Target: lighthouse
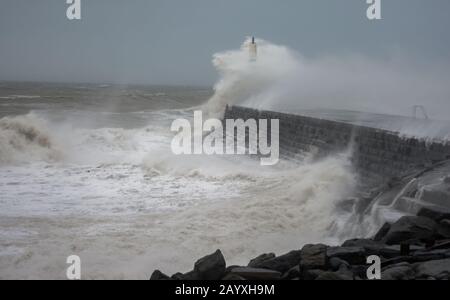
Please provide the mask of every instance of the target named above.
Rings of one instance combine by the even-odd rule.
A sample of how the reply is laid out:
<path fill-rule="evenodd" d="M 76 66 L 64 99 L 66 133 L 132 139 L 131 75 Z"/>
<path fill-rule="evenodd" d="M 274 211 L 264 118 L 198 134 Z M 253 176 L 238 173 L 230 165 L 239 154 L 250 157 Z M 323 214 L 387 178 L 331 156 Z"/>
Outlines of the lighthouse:
<path fill-rule="evenodd" d="M 256 61 L 257 57 L 257 45 L 255 41 L 255 37 L 252 37 L 251 44 L 249 46 L 249 58 L 251 62 Z"/>

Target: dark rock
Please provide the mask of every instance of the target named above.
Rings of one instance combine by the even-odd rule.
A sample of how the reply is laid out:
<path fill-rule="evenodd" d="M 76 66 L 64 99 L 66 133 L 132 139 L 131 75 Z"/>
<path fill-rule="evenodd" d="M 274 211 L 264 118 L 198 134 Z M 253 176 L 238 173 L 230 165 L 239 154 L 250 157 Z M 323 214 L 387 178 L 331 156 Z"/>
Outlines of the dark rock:
<path fill-rule="evenodd" d="M 450 211 L 445 209 L 442 209 L 435 207 L 436 208 L 422 207 L 417 214 L 417 216 L 429 218 L 435 221 L 435 222 L 439 222 L 444 219 L 450 219 Z"/>
<path fill-rule="evenodd" d="M 210 255 L 204 257 L 200 259 L 195 263 L 194 267 L 194 271 L 199 278 L 205 280 L 218 280 L 223 277 L 225 273 L 226 265 L 225 260 L 220 250 L 217 250 L 216 252 Z"/>
<path fill-rule="evenodd" d="M 387 258 L 392 258 L 400 255 L 400 250 L 392 248 L 380 242 L 369 239 L 353 239 L 347 241 L 342 244 L 342 247 L 360 247 L 364 248 L 366 256 L 375 255 L 381 256 Z"/>
<path fill-rule="evenodd" d="M 331 247 L 327 249 L 327 257 L 330 259 L 335 257 L 348 262 L 349 264 L 356 265 L 364 264 L 366 261 L 366 254 L 364 248 L 360 247 Z"/>
<path fill-rule="evenodd" d="M 320 244 L 315 245 L 306 245 L 302 248 L 301 253 L 301 260 L 300 264 L 302 269 L 310 270 L 315 269 L 326 269 L 327 265 L 327 255 L 326 257 L 327 246 Z"/>
<path fill-rule="evenodd" d="M 342 245 L 342 247 L 356 247 L 371 248 L 371 247 L 375 248 L 379 248 L 383 246 L 383 244 L 377 241 L 376 241 L 369 239 L 352 239 L 345 241 Z"/>
<path fill-rule="evenodd" d="M 381 273 L 381 279 L 384 280 L 413 280 L 415 277 L 415 273 L 412 267 L 413 266 L 406 265 L 402 265 L 404 266 L 397 266 L 389 268 Z"/>
<path fill-rule="evenodd" d="M 227 274 L 231 272 L 232 270 L 232 269 L 240 267 L 244 267 L 240 265 L 233 265 L 231 266 L 227 266 L 225 272 L 225 274 Z"/>
<path fill-rule="evenodd" d="M 437 225 L 433 220 L 425 217 L 404 216 L 392 225 L 390 229 L 386 235 L 383 239 L 385 243 L 390 245 L 416 241 L 421 240 L 433 239 L 436 235 Z"/>
<path fill-rule="evenodd" d="M 338 271 L 342 264 L 349 266 L 348 262 L 345 261 L 340 259 L 341 258 L 334 257 L 329 260 L 329 267 L 334 271 Z"/>
<path fill-rule="evenodd" d="M 443 249 L 450 249 L 450 240 L 445 240 L 447 241 L 441 241 L 437 243 L 431 248 L 430 249 L 430 250 Z"/>
<path fill-rule="evenodd" d="M 316 269 L 309 269 L 311 270 L 306 269 L 304 270 L 302 270 L 302 277 L 300 277 L 304 280 L 314 280 L 322 274 L 326 272 L 327 271 Z"/>
<path fill-rule="evenodd" d="M 342 263 L 336 273 L 343 277 L 348 279 L 349 280 L 353 280 L 355 276 L 354 275 L 350 266 L 344 263 L 343 265 Z"/>
<path fill-rule="evenodd" d="M 450 254 L 450 250 L 448 249 L 436 249 L 438 250 L 434 250 L 416 251 L 413 255 L 413 256 L 417 262 L 421 261 L 425 261 L 438 260 L 445 259 Z"/>
<path fill-rule="evenodd" d="M 286 280 L 290 280 L 296 278 L 301 277 L 301 273 L 299 265 L 297 265 L 289 270 L 284 274 L 283 274 L 281 279 Z"/>
<path fill-rule="evenodd" d="M 354 278 L 350 278 L 336 272 L 324 272 L 318 276 L 315 280 L 327 280 L 325 281 L 339 280 L 343 281 L 344 280 L 351 280 Z"/>
<path fill-rule="evenodd" d="M 152 274 L 150 278 L 150 280 L 170 280 L 171 278 L 167 275 L 163 273 L 159 270 L 155 270 Z"/>
<path fill-rule="evenodd" d="M 300 263 L 301 255 L 301 251 L 297 250 L 296 251 L 292 251 L 286 254 L 273 258 L 262 261 L 259 263 L 254 263 L 251 265 L 255 268 L 260 268 L 278 271 L 278 272 L 283 273 L 287 272 L 290 269 Z"/>
<path fill-rule="evenodd" d="M 237 281 L 246 280 L 246 279 L 236 274 L 230 273 L 226 275 L 221 279 L 224 280 L 233 281 Z"/>
<path fill-rule="evenodd" d="M 381 261 L 381 267 L 384 268 L 392 265 L 396 265 L 401 263 L 408 262 L 406 263 L 414 262 L 414 260 L 412 256 L 399 256 L 397 257 Z"/>
<path fill-rule="evenodd" d="M 177 280 L 199 280 L 203 279 L 199 276 L 199 274 L 194 271 L 190 271 L 190 272 L 184 274 L 182 273 L 177 273 L 171 276 L 172 279 Z"/>
<path fill-rule="evenodd" d="M 362 279 L 367 279 L 367 270 L 369 266 L 367 265 L 355 265 L 350 267 L 353 274 L 354 274 L 355 278 L 358 277 Z"/>
<path fill-rule="evenodd" d="M 229 275 L 237 275 L 248 280 L 277 280 L 281 278 L 281 273 L 276 271 L 265 269 L 258 268 L 244 267 L 241 267 L 233 269 Z"/>
<path fill-rule="evenodd" d="M 442 220 L 441 220 L 438 226 L 437 232 L 439 237 L 445 239 L 450 239 L 450 220 L 446 219 Z"/>
<path fill-rule="evenodd" d="M 389 231 L 391 227 L 391 224 L 387 223 L 385 223 L 379 230 L 375 235 L 373 239 L 375 241 L 381 241 Z"/>
<path fill-rule="evenodd" d="M 262 263 L 267 260 L 272 259 L 276 257 L 274 253 L 269 253 L 267 254 L 263 254 L 253 259 L 249 262 L 248 267 L 257 267 Z"/>
<path fill-rule="evenodd" d="M 429 261 L 418 264 L 415 266 L 415 270 L 417 274 L 417 278 L 424 278 L 433 277 L 437 279 L 439 279 L 448 278 L 448 277 L 450 273 L 450 258 L 442 260 L 437 260 Z"/>

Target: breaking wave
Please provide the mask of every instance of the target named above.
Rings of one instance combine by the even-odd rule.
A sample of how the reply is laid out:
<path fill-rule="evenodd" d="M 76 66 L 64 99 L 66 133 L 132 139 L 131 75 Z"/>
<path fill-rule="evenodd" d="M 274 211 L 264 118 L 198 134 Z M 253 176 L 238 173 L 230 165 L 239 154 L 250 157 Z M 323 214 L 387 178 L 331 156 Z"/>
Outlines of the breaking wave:
<path fill-rule="evenodd" d="M 9 163 L 28 162 L 34 160 L 54 161 L 60 159 L 62 154 L 61 150 L 52 137 L 46 121 L 33 114 L 14 117 L 7 117 L 0 119 L 0 163 L 5 164 Z"/>

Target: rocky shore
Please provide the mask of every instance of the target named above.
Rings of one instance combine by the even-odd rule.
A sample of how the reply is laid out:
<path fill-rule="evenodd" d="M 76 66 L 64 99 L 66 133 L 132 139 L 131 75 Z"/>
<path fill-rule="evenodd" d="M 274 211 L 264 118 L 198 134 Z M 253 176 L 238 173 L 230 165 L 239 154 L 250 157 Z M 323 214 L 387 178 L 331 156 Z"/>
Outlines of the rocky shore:
<path fill-rule="evenodd" d="M 380 262 L 381 280 L 450 280 L 450 211 L 440 211 L 427 208 L 423 208 L 414 216 L 405 216 L 392 224 L 385 224 L 372 239 L 354 239 L 346 241 L 340 246 L 329 246 L 321 244 L 305 245 L 300 249 L 278 256 L 273 253 L 262 254 L 249 262 L 247 266 L 227 266 L 224 258 L 220 250 L 198 260 L 194 265 L 193 270 L 187 273 L 177 273 L 169 276 L 158 270 L 154 271 L 149 280 L 368 280 L 367 269 L 374 264 L 367 263 L 367 258 L 374 255 L 379 256 Z"/>

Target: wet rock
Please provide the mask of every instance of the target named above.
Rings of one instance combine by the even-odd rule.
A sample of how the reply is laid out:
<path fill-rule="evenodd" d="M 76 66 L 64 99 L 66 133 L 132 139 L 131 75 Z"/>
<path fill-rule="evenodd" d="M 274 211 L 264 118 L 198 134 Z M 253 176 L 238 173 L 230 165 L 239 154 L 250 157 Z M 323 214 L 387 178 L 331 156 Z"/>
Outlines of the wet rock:
<path fill-rule="evenodd" d="M 281 273 L 276 271 L 266 269 L 247 267 L 241 267 L 233 269 L 229 275 L 237 275 L 248 280 L 277 280 L 281 279 Z"/>
<path fill-rule="evenodd" d="M 301 253 L 301 260 L 300 265 L 302 269 L 310 270 L 315 269 L 326 269 L 327 265 L 327 257 L 326 253 L 327 249 L 327 246 L 320 244 L 315 245 L 306 245 L 302 248 Z"/>
<path fill-rule="evenodd" d="M 382 240 L 389 231 L 391 227 L 391 224 L 387 223 L 385 223 L 379 230 L 375 235 L 373 239 L 375 241 L 382 241 Z"/>
<path fill-rule="evenodd" d="M 375 255 L 381 256 L 387 258 L 391 258 L 400 255 L 400 250 L 391 247 L 384 244 L 380 242 L 369 239 L 354 239 L 346 241 L 342 245 L 342 247 L 359 247 L 364 248 L 366 256 Z"/>
<path fill-rule="evenodd" d="M 178 280 L 199 280 L 203 279 L 199 276 L 199 274 L 194 271 L 190 271 L 190 272 L 184 274 L 179 272 L 172 275 L 171 278 L 171 279 Z"/>
<path fill-rule="evenodd" d="M 450 250 L 446 249 L 439 249 L 435 250 L 416 251 L 413 255 L 415 261 L 424 261 L 439 260 L 447 258 L 450 253 Z"/>
<path fill-rule="evenodd" d="M 216 252 L 210 255 L 204 257 L 200 259 L 195 263 L 194 267 L 194 271 L 199 278 L 205 280 L 218 280 L 223 277 L 225 273 L 226 265 L 225 260 L 220 250 L 217 250 Z"/>
<path fill-rule="evenodd" d="M 167 275 L 163 273 L 159 270 L 155 270 L 152 274 L 150 278 L 150 280 L 170 280 L 171 278 Z"/>
<path fill-rule="evenodd" d="M 370 247 L 376 248 L 380 248 L 384 245 L 382 243 L 369 239 L 352 239 L 345 241 L 342 245 L 342 247 L 355 247 L 372 248 Z"/>
<path fill-rule="evenodd" d="M 281 279 L 286 280 L 291 280 L 297 278 L 299 278 L 301 275 L 301 273 L 299 265 L 297 265 L 289 270 L 284 274 L 283 274 Z"/>
<path fill-rule="evenodd" d="M 445 239 L 450 239 L 450 220 L 448 219 L 444 219 L 442 220 L 441 220 L 438 226 L 437 232 L 439 237 Z"/>
<path fill-rule="evenodd" d="M 431 250 L 442 249 L 450 249 L 450 240 L 444 240 L 446 241 L 441 241 L 436 243 L 431 249 Z"/>
<path fill-rule="evenodd" d="M 367 279 L 367 273 L 368 265 L 354 265 L 356 266 L 351 266 L 351 270 L 355 277 L 355 278 L 359 277 L 357 278 L 363 279 Z"/>
<path fill-rule="evenodd" d="M 265 261 L 272 259 L 276 257 L 274 253 L 270 253 L 266 254 L 263 254 L 253 259 L 249 262 L 248 267 L 258 267 Z"/>
<path fill-rule="evenodd" d="M 431 219 L 424 217 L 404 216 L 392 225 L 390 229 L 386 235 L 383 239 L 384 242 L 389 245 L 398 244 L 408 242 L 414 242 L 420 240 L 434 239 L 436 235 L 437 226 L 436 222 Z"/>
<path fill-rule="evenodd" d="M 256 268 L 260 268 L 278 271 L 278 272 L 283 273 L 287 272 L 290 269 L 300 263 L 301 255 L 301 251 L 296 250 L 280 256 L 269 259 L 264 260 L 257 264 L 253 262 L 252 266 Z"/>
<path fill-rule="evenodd" d="M 336 272 L 324 272 L 318 276 L 315 280 L 327 280 L 325 281 L 339 280 L 343 281 L 344 280 L 350 280 L 354 279 L 343 275 Z"/>
<path fill-rule="evenodd" d="M 440 209 L 436 208 L 422 207 L 417 214 L 417 216 L 422 217 L 430 218 L 436 222 L 439 222 L 444 219 L 450 219 L 450 210 Z"/>
<path fill-rule="evenodd" d="M 364 264 L 366 261 L 366 254 L 364 248 L 360 247 L 330 247 L 329 249 L 328 247 L 326 254 L 329 259 L 334 258 L 338 258 L 342 260 L 347 261 L 349 264 L 356 265 Z"/>
<path fill-rule="evenodd" d="M 237 281 L 246 280 L 246 279 L 236 274 L 230 273 L 226 275 L 221 279 L 224 280 L 233 281 Z"/>
<path fill-rule="evenodd" d="M 354 279 L 354 275 L 350 266 L 346 264 L 341 264 L 337 271 L 335 272 L 338 274 L 344 278 L 345 278 L 348 280 L 352 280 Z"/>
<path fill-rule="evenodd" d="M 347 263 L 346 261 L 339 259 L 341 258 L 334 257 L 329 260 L 329 266 L 333 271 L 337 271 L 342 266 L 340 265 L 344 265 L 348 267 L 349 267 L 348 261 Z"/>
<path fill-rule="evenodd" d="M 413 269 L 410 265 L 404 265 L 402 266 L 397 266 L 389 268 L 381 273 L 381 279 L 384 280 L 413 280 L 415 277 L 415 273 Z"/>
<path fill-rule="evenodd" d="M 415 266 L 415 270 L 417 274 L 417 278 L 424 278 L 433 277 L 437 279 L 441 279 L 448 278 L 450 274 L 450 258 L 442 260 L 437 260 L 429 261 L 418 264 Z"/>
<path fill-rule="evenodd" d="M 327 271 L 316 269 L 313 269 L 309 270 L 302 270 L 302 275 L 301 279 L 306 280 L 314 280 L 322 274 L 326 272 Z"/>

